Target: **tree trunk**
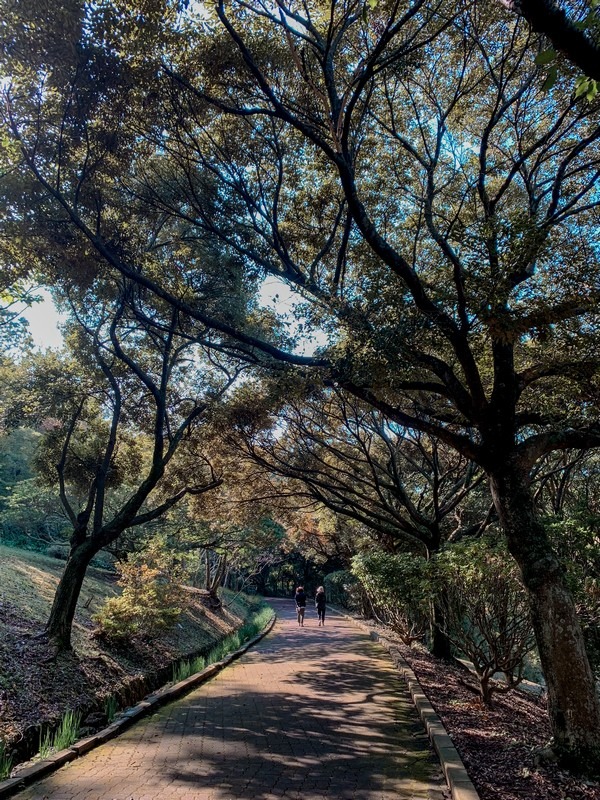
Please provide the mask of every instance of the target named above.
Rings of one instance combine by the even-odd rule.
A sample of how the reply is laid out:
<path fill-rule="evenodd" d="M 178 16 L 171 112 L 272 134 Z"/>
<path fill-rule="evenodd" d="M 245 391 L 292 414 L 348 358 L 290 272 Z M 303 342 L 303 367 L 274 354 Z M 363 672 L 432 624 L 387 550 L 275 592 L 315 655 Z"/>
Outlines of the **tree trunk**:
<path fill-rule="evenodd" d="M 487 672 L 478 675 L 478 678 L 480 686 L 480 691 L 482 702 L 486 708 L 493 708 L 492 696 L 493 692 L 492 688 L 490 684 L 491 675 Z"/>
<path fill-rule="evenodd" d="M 576 770 L 591 773 L 600 771 L 600 704 L 573 598 L 565 582 L 564 569 L 554 552 L 543 527 L 537 517 L 527 478 L 519 468 L 513 465 L 491 475 L 490 480 L 493 499 L 508 542 L 509 550 L 519 565 L 530 598 L 533 627 L 548 691 L 549 714 L 554 740 L 553 746 L 562 764 Z"/>
<path fill-rule="evenodd" d="M 51 611 L 45 630 L 51 642 L 60 650 L 71 650 L 71 636 L 73 620 L 83 581 L 89 564 L 96 552 L 89 542 L 85 542 L 72 546 L 61 578 L 57 587 Z"/>
<path fill-rule="evenodd" d="M 450 640 L 444 631 L 446 630 L 446 623 L 444 611 L 439 602 L 433 603 L 433 618 L 431 628 L 431 648 L 432 654 L 438 658 L 448 661 L 452 660 L 452 646 Z"/>

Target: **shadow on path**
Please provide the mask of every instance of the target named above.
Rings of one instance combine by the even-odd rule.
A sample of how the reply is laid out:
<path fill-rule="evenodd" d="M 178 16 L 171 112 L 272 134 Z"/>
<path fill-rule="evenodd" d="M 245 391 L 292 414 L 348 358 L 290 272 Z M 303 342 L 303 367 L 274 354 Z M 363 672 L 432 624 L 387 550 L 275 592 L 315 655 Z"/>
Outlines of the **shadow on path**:
<path fill-rule="evenodd" d="M 346 620 L 332 615 L 324 628 L 318 628 L 316 617 L 298 629 L 291 601 L 273 601 L 280 619 L 271 633 L 237 662 L 178 702 L 172 703 L 113 740 L 18 795 L 21 800 L 76 800 L 159 800 L 256 798 L 263 800 L 285 797 L 309 800 L 324 798 L 367 800 L 442 800 L 442 783 L 440 769 L 402 682 L 384 651 Z"/>

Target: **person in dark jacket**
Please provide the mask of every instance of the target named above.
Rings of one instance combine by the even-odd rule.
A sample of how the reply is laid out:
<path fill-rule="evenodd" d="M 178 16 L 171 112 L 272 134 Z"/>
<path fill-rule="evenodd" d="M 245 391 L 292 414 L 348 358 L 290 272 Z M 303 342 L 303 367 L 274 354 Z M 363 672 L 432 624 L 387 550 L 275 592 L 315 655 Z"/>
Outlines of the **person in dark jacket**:
<path fill-rule="evenodd" d="M 316 591 L 315 600 L 315 605 L 317 610 L 319 621 L 319 626 L 324 626 L 325 619 L 326 603 L 326 597 L 324 587 L 320 586 Z"/>
<path fill-rule="evenodd" d="M 304 617 L 306 605 L 306 595 L 302 586 L 296 588 L 295 599 L 297 614 L 298 625 L 302 627 L 304 626 Z"/>

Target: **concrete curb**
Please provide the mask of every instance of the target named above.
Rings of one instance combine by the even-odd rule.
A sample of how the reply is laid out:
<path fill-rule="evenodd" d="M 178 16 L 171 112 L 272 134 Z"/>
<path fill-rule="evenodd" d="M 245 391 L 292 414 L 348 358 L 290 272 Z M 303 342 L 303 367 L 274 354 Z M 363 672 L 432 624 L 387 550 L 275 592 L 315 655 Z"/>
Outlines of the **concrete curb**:
<path fill-rule="evenodd" d="M 154 711 L 159 707 L 180 697 L 211 678 L 243 654 L 268 634 L 274 626 L 277 616 L 276 612 L 262 631 L 235 651 L 229 654 L 223 659 L 210 665 L 203 670 L 173 685 L 165 687 L 147 696 L 141 701 L 124 712 L 110 725 L 94 734 L 75 743 L 70 747 L 37 762 L 26 762 L 17 772 L 15 776 L 0 782 L 0 800 L 7 798 L 52 772 L 118 735 L 142 717 Z"/>
<path fill-rule="evenodd" d="M 480 800 L 478 793 L 469 776 L 462 760 L 440 718 L 434 710 L 413 671 L 394 645 L 375 631 L 351 617 L 347 617 L 356 625 L 367 632 L 372 640 L 378 642 L 387 649 L 395 665 L 405 681 L 414 703 L 434 749 L 437 754 L 453 800 Z"/>

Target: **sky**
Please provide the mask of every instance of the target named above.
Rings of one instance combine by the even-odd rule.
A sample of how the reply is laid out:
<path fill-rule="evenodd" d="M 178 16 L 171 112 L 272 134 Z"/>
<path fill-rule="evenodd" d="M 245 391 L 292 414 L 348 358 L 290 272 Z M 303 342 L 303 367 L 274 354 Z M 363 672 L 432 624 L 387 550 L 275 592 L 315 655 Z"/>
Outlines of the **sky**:
<path fill-rule="evenodd" d="M 37 292 L 42 298 L 41 302 L 26 308 L 22 315 L 29 323 L 29 329 L 35 344 L 39 349 L 44 350 L 49 348 L 56 349 L 62 346 L 62 336 L 58 328 L 62 318 L 56 309 L 48 290 L 43 289 Z"/>
<path fill-rule="evenodd" d="M 48 290 L 43 289 L 36 292 L 42 297 L 42 301 L 33 305 L 25 310 L 21 315 L 28 320 L 31 335 L 36 346 L 41 350 L 61 348 L 63 340 L 59 328 L 63 316 L 58 313 Z M 259 297 L 260 304 L 272 308 L 276 306 L 277 312 L 281 315 L 288 315 L 293 321 L 295 308 L 301 299 L 291 291 L 287 285 L 275 278 L 269 278 L 264 281 Z M 308 337 L 298 345 L 297 352 L 304 355 L 311 355 L 317 346 L 321 346 L 327 341 L 324 333 L 317 331 L 312 337 Z"/>

